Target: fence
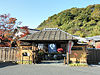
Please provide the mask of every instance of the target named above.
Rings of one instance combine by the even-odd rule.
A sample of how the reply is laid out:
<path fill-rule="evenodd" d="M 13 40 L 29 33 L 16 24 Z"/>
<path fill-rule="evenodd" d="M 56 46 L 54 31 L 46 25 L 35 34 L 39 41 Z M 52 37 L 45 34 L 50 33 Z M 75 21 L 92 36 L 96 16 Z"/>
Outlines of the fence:
<path fill-rule="evenodd" d="M 86 49 L 88 50 L 87 63 L 90 64 L 98 64 L 100 61 L 100 49 Z"/>
<path fill-rule="evenodd" d="M 19 58 L 15 55 L 18 53 L 18 48 L 16 47 L 0 47 L 0 61 L 17 61 L 18 59 Z"/>

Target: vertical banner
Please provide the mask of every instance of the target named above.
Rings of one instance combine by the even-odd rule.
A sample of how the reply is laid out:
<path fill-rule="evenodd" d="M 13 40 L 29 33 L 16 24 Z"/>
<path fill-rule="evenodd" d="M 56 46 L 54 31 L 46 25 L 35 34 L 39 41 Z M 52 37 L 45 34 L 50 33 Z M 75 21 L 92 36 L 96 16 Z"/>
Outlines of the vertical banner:
<path fill-rule="evenodd" d="M 57 52 L 56 44 L 48 44 L 49 53 L 53 52 Z"/>
<path fill-rule="evenodd" d="M 71 49 L 74 43 L 72 42 L 74 41 L 68 41 L 68 53 L 71 54 Z"/>

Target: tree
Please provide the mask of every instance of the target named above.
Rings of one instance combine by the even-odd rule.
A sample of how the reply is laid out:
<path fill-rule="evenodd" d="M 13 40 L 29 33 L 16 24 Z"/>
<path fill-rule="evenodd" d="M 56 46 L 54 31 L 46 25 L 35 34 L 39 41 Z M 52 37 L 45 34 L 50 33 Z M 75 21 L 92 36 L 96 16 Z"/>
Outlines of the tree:
<path fill-rule="evenodd" d="M 90 5 L 85 8 L 76 8 L 76 7 L 62 11 L 61 12 L 50 17 L 39 25 L 38 29 L 40 29 L 40 30 L 47 27 L 51 28 L 58 27 L 63 30 L 67 32 L 68 32 L 73 35 L 76 34 L 83 37 L 85 37 L 83 36 L 87 37 L 100 35 L 100 4 L 93 4 L 95 5 Z"/>
<path fill-rule="evenodd" d="M 10 14 L 3 14 L 5 15 L 0 15 L 0 35 L 1 33 L 0 38 L 0 47 L 10 47 L 11 45 L 11 43 L 10 43 L 12 39 L 13 33 L 13 31 L 16 25 L 20 25 L 22 23 L 20 22 L 17 23 L 16 20 L 18 19 L 11 17 L 10 18 Z"/>
<path fill-rule="evenodd" d="M 28 30 L 28 26 L 24 26 L 20 28 L 22 29 L 26 32 L 22 32 L 25 34 L 22 34 L 20 38 L 24 37 L 29 34 L 30 34 Z"/>
<path fill-rule="evenodd" d="M 30 34 L 28 26 L 22 26 L 24 27 L 20 27 L 20 29 L 22 32 L 21 34 L 19 31 L 15 31 L 17 30 L 15 29 L 14 33 L 16 34 L 16 32 L 17 32 L 17 35 L 15 35 L 14 36 L 12 44 L 12 47 L 20 46 L 18 45 L 24 42 L 19 41 L 18 39 L 22 38 L 28 35 L 29 34 Z"/>

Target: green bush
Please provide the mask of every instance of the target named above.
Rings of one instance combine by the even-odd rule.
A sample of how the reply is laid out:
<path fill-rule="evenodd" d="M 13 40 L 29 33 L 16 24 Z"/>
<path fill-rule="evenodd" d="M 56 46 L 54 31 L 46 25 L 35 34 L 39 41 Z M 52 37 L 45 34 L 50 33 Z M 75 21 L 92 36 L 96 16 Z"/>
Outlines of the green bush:
<path fill-rule="evenodd" d="M 39 57 L 40 56 L 44 55 L 44 52 L 40 50 L 38 53 Z"/>
<path fill-rule="evenodd" d="M 23 64 L 32 64 L 32 61 L 28 62 L 30 61 L 23 61 Z M 15 63 L 19 64 L 22 64 L 22 61 L 18 61 Z"/>
<path fill-rule="evenodd" d="M 80 66 L 84 67 L 88 67 L 88 65 L 84 63 L 72 63 L 67 66 L 77 66 L 82 67 Z"/>

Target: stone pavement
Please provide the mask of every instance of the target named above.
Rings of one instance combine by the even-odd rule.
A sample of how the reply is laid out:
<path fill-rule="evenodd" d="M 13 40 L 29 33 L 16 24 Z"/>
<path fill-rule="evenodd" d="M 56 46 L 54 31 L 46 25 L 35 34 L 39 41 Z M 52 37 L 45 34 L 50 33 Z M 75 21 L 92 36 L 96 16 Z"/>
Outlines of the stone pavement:
<path fill-rule="evenodd" d="M 64 65 L 61 64 L 56 62 L 57 64 L 54 63 L 48 64 L 49 63 L 43 64 L 44 63 L 40 64 L 34 64 L 36 65 L 32 64 L 30 65 L 26 65 L 22 64 L 24 65 L 18 65 L 10 62 L 6 62 L 4 63 L 0 63 L 0 75 L 100 75 L 100 67 L 71 67 Z"/>
<path fill-rule="evenodd" d="M 42 61 L 42 63 L 36 64 L 34 65 L 52 65 L 59 66 L 57 65 L 62 66 L 69 66 L 66 64 L 67 65 L 63 65 L 64 61 L 65 60 L 45 60 L 47 61 Z M 92 64 L 87 66 L 92 67 L 100 67 L 100 65 L 96 64 L 98 65 Z"/>
<path fill-rule="evenodd" d="M 55 64 L 59 65 L 63 65 L 64 61 L 65 60 L 45 60 L 40 63 L 38 64 L 45 64 L 52 65 L 50 64 L 54 65 L 52 64 L 56 65 Z"/>
<path fill-rule="evenodd" d="M 90 64 L 92 65 L 88 65 L 91 67 L 100 67 L 100 65 Z"/>

